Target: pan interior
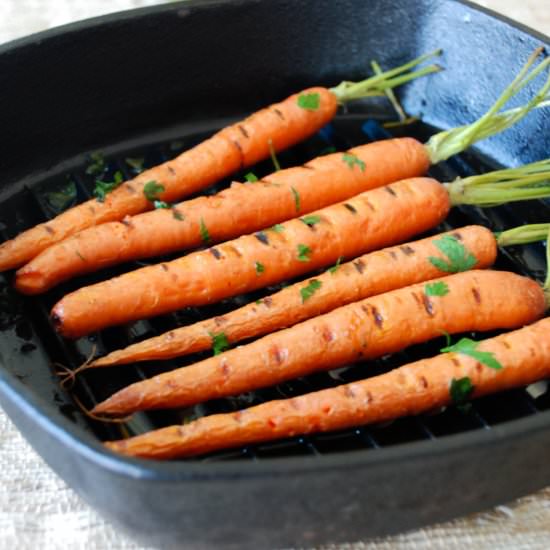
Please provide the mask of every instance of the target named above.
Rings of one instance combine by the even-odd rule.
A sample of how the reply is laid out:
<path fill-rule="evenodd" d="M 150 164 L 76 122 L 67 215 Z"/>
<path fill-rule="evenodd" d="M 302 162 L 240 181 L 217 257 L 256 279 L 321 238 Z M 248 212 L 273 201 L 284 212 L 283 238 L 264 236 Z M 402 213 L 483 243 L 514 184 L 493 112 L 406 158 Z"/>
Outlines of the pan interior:
<path fill-rule="evenodd" d="M 54 289 L 42 296 L 29 298 L 17 295 L 11 288 L 12 272 L 1 277 L 0 355 L 6 368 L 70 419 L 102 440 L 126 437 L 168 425 L 186 422 L 204 415 L 233 411 L 270 400 L 286 398 L 379 374 L 411 361 L 435 355 L 444 344 L 444 338 L 366 363 L 360 363 L 294 380 L 276 386 L 202 404 L 184 409 L 138 413 L 124 424 L 108 424 L 96 421 L 83 414 L 76 401 L 88 409 L 128 384 L 209 356 L 209 352 L 163 362 L 152 362 L 87 371 L 78 377 L 76 384 L 68 390 L 61 389 L 56 371 L 76 368 L 93 353 L 103 354 L 165 331 L 225 313 L 277 290 L 288 282 L 200 308 L 186 308 L 173 314 L 106 330 L 75 342 L 66 341 L 56 334 L 48 319 L 49 310 L 63 295 L 75 289 L 160 260 L 135 262 L 75 279 Z M 467 413 L 452 407 L 411 418 L 403 418 L 390 423 L 292 439 L 212 454 L 201 458 L 206 461 L 235 460 L 260 460 L 264 457 L 329 454 L 362 449 L 376 449 L 417 440 L 434 439 L 450 434 L 472 430 L 488 430 L 505 421 L 536 414 L 550 407 L 550 401 L 544 381 L 533 388 L 513 390 L 477 400 Z M 224 119 L 176 129 L 146 142 L 119 143 L 93 155 L 65 174 L 47 174 L 0 202 L 2 238 L 7 240 L 27 228 L 51 218 L 68 207 L 92 197 L 96 179 L 111 181 L 118 170 L 129 179 L 141 170 L 172 158 L 200 141 L 228 122 Z M 360 105 L 337 116 L 333 123 L 305 142 L 277 156 L 283 168 L 301 164 L 319 155 L 391 136 L 411 135 L 424 142 L 436 129 L 419 122 L 407 127 L 387 130 L 383 123 L 393 116 L 380 106 Z M 474 207 L 455 207 L 448 219 L 431 233 L 475 223 L 484 225 L 495 231 L 550 219 L 547 205 L 542 200 L 482 210 Z M 501 249 L 495 268 L 528 275 L 542 281 L 546 272 L 543 244 Z M 451 181 L 458 177 L 486 172 L 498 168 L 474 151 L 457 156 L 432 168 L 429 174 L 441 181 Z M 248 170 L 260 177 L 274 170 L 269 159 Z M 233 180 L 244 181 L 244 171 L 208 189 L 207 195 L 221 190 Z M 481 338 L 487 335 L 469 333 L 465 336 Z M 161 258 L 166 261 L 179 255 Z"/>

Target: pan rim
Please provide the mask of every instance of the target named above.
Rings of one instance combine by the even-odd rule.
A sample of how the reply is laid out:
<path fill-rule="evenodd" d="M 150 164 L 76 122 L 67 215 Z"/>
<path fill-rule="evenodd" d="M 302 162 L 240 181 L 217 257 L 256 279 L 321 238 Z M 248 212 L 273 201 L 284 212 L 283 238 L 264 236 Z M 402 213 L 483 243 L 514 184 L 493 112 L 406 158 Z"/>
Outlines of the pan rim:
<path fill-rule="evenodd" d="M 128 19 L 129 20 L 148 16 L 152 14 L 175 11 L 182 9 L 186 11 L 199 8 L 216 8 L 223 5 L 233 5 L 246 0 L 181 0 L 177 2 L 172 2 L 156 5 L 117 11 L 103 15 L 96 16 L 57 26 L 53 28 L 37 32 L 0 44 L 0 56 L 11 53 L 15 50 L 30 46 L 39 46 L 42 41 L 56 38 L 56 37 Z M 466 6 L 470 9 L 490 16 L 524 32 L 541 41 L 550 44 L 550 36 L 497 12 L 468 0 L 447 0 Z M 256 3 L 262 0 L 248 0 Z"/>
<path fill-rule="evenodd" d="M 442 455 L 511 440 L 517 442 L 550 427 L 550 410 L 538 412 L 534 415 L 503 422 L 488 429 L 480 428 L 459 433 L 443 435 L 435 439 L 409 442 L 376 449 L 364 449 L 318 456 L 298 456 L 267 458 L 252 462 L 230 461 L 205 462 L 198 459 L 186 459 L 182 461 L 163 461 L 122 456 L 104 447 L 91 435 L 56 411 L 48 412 L 46 402 L 8 373 L 0 370 L 0 405 L 6 398 L 26 416 L 33 416 L 38 427 L 45 430 L 49 436 L 77 453 L 83 458 L 113 473 L 127 477 L 145 480 L 182 481 L 215 481 L 239 478 L 248 479 L 310 474 L 335 470 L 373 467 L 397 462 L 421 460 L 425 457 Z"/>

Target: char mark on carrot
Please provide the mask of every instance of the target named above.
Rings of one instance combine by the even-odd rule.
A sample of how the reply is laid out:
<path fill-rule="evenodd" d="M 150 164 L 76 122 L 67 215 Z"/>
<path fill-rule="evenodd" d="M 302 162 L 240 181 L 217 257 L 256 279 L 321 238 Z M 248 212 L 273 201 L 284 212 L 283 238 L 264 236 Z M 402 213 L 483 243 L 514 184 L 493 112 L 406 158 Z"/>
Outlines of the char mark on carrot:
<path fill-rule="evenodd" d="M 357 212 L 357 209 L 352 205 L 348 203 L 346 203 L 345 202 L 344 207 L 354 214 L 358 213 Z"/>

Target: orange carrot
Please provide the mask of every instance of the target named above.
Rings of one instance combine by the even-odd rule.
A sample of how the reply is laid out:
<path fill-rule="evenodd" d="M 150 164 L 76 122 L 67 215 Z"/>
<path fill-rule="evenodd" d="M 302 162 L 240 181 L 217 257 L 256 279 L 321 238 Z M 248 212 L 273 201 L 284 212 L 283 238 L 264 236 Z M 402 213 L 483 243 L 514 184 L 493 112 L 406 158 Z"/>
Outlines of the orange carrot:
<path fill-rule="evenodd" d="M 172 160 L 150 169 L 133 179 L 120 185 L 106 196 L 104 202 L 90 200 L 63 213 L 51 220 L 26 231 L 15 238 L 0 245 L 0 271 L 19 267 L 33 258 L 48 247 L 86 228 L 103 223 L 118 220 L 153 208 L 153 204 L 145 197 L 144 188 L 148 182 L 155 182 L 163 188 L 159 198 L 163 201 L 174 201 L 202 189 L 242 168 L 250 166 L 270 156 L 271 149 L 281 151 L 314 134 L 334 117 L 338 105 L 360 98 L 375 95 L 383 95 L 384 91 L 418 77 L 438 71 L 439 67 L 432 65 L 413 72 L 408 71 L 429 58 L 440 54 L 439 50 L 420 57 L 401 66 L 357 83 L 345 82 L 332 89 L 317 87 L 309 88 L 282 101 L 261 110 L 245 119 L 219 131 L 215 135 Z"/>
<path fill-rule="evenodd" d="M 191 305 L 201 305 L 277 282 L 331 263 L 341 256 L 350 257 L 396 242 L 435 225 L 448 210 L 450 196 L 452 204 L 476 204 L 482 206 L 530 198 L 550 197 L 550 159 L 515 169 L 503 170 L 459 180 L 439 186 L 435 181 L 421 178 L 405 180 L 384 188 L 368 191 L 346 202 L 322 209 L 312 214 L 274 227 L 272 231 L 260 232 L 165 264 L 143 268 L 103 283 L 84 288 L 65 297 L 53 309 L 53 321 L 65 336 L 74 337 L 108 326 L 155 315 Z M 425 197 L 417 196 L 424 191 Z"/>
<path fill-rule="evenodd" d="M 105 327 L 173 311 L 180 308 L 217 302 L 221 299 L 275 283 L 332 263 L 342 256 L 350 257 L 397 242 L 436 225 L 446 216 L 449 208 L 449 195 L 440 184 L 428 177 L 400 181 L 387 187 L 365 192 L 344 203 L 340 203 L 315 212 L 320 221 L 311 226 L 298 219 L 286 222 L 281 230 L 277 228 L 241 237 L 210 249 L 193 253 L 171 262 L 145 267 L 101 283 L 82 288 L 66 296 L 55 305 L 52 311 L 52 320 L 56 328 L 66 337 L 74 338 Z"/>
<path fill-rule="evenodd" d="M 476 350 L 491 355 L 501 369 L 492 368 L 469 355 L 451 352 L 411 363 L 384 374 L 364 380 L 284 400 L 272 401 L 233 413 L 208 416 L 187 424 L 167 427 L 124 440 L 104 443 L 109 449 L 125 455 L 146 458 L 165 459 L 203 454 L 218 450 L 304 434 L 337 430 L 355 426 L 382 422 L 408 415 L 415 415 L 449 404 L 453 401 L 451 391 L 456 381 L 469 380 L 473 398 L 530 384 L 541 379 L 550 377 L 550 319 L 544 319 L 530 326 L 480 342 Z"/>
<path fill-rule="evenodd" d="M 521 88 L 516 79 L 486 115 L 469 126 L 443 132 L 432 137 L 426 146 L 411 138 L 396 139 L 361 146 L 344 153 L 338 153 L 313 160 L 304 166 L 277 172 L 254 185 L 233 184 L 231 188 L 211 197 L 203 197 L 177 205 L 173 211 L 164 209 L 89 229 L 46 250 L 17 273 L 16 286 L 22 293 L 33 294 L 43 292 L 60 282 L 74 276 L 126 261 L 163 254 L 199 245 L 207 234 L 211 242 L 223 241 L 320 208 L 367 190 L 398 180 L 423 174 L 432 162 L 437 162 L 466 148 L 472 143 L 507 127 L 541 101 L 544 96 L 536 97 L 525 107 L 507 114 L 494 114 L 501 104 Z M 549 63 L 543 62 L 533 73 L 539 72 Z"/>
<path fill-rule="evenodd" d="M 96 406 L 92 413 L 124 414 L 141 410 L 185 406 L 220 397 L 237 394 L 343 365 L 351 361 L 372 359 L 439 336 L 444 332 L 451 334 L 468 331 L 516 328 L 539 319 L 546 309 L 545 293 L 534 280 L 507 272 L 474 270 L 399 289 L 341 307 L 331 312 L 296 325 L 190 366 L 183 367 L 128 386 Z"/>
<path fill-rule="evenodd" d="M 496 241 L 492 232 L 482 226 L 468 226 L 459 229 L 417 241 L 369 253 L 309 280 L 291 285 L 257 303 L 251 303 L 224 315 L 172 330 L 162 335 L 145 340 L 109 354 L 92 362 L 88 367 L 97 367 L 124 364 L 139 361 L 172 358 L 212 348 L 213 335 L 222 334 L 230 344 L 244 339 L 263 335 L 330 311 L 338 307 L 378 294 L 441 276 L 443 272 L 429 260 L 434 257 L 446 260 L 446 255 L 437 247 L 444 238 L 457 238 L 465 250 L 476 258 L 475 268 L 488 268 L 496 258 Z"/>
<path fill-rule="evenodd" d="M 268 140 L 271 139 L 276 150 L 282 150 L 311 135 L 330 120 L 335 114 L 337 107 L 336 97 L 324 88 L 311 88 L 301 93 L 307 94 L 316 93 L 320 99 L 319 108 L 315 110 L 301 109 L 297 102 L 298 94 L 293 95 L 284 101 L 257 112 L 247 119 L 222 130 L 210 138 L 175 158 L 139 174 L 136 178 L 122 184 L 106 196 L 104 202 L 92 199 L 70 209 L 47 222 L 38 225 L 24 232 L 15 238 L 0 245 L 0 271 L 18 267 L 31 259 L 48 247 L 88 227 L 122 218 L 153 208 L 153 204 L 144 195 L 144 185 L 151 181 L 161 182 L 164 189 L 159 198 L 165 201 L 173 201 L 202 189 L 244 167 L 251 165 L 269 156 Z"/>
<path fill-rule="evenodd" d="M 71 277 L 127 261 L 159 255 L 200 245 L 204 240 L 206 228 L 210 242 L 220 242 L 263 228 L 351 197 L 359 193 L 398 180 L 423 174 L 430 165 L 425 146 L 411 138 L 402 138 L 378 142 L 354 148 L 344 153 L 337 153 L 317 158 L 300 167 L 278 171 L 253 184 L 233 183 L 230 188 L 210 197 L 204 196 L 175 205 L 172 209 L 159 209 L 136 216 L 91 227 L 46 249 L 18 271 L 15 284 L 19 291 L 26 294 L 40 293 Z"/>

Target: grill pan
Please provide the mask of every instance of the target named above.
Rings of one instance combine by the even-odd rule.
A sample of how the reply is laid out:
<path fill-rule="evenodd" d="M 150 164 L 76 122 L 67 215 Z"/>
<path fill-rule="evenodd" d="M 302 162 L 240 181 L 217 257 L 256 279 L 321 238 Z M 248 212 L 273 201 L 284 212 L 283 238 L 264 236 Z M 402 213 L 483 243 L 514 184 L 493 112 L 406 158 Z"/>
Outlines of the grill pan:
<path fill-rule="evenodd" d="M 119 168 L 131 175 L 127 157 L 144 157 L 146 166 L 168 159 L 232 120 L 311 84 L 331 84 L 364 76 L 367 62 L 374 57 L 387 68 L 442 46 L 446 71 L 412 83 L 400 91 L 405 110 L 422 116 L 423 123 L 400 130 L 425 140 L 435 128 L 448 128 L 477 118 L 503 89 L 535 47 L 549 44 L 548 39 L 497 16 L 457 1 L 272 0 L 208 1 L 177 3 L 98 18 L 35 35 L 0 48 L 2 152 L 0 194 L 0 230 L 4 239 L 55 214 L 60 192 L 73 184 L 77 200 L 88 198 L 94 182 L 85 172 L 91 151 L 104 151 L 111 174 Z M 61 391 L 51 363 L 59 362 L 74 368 L 97 346 L 103 352 L 147 336 L 227 310 L 263 295 L 256 292 L 211 306 L 120 327 L 71 343 L 56 336 L 47 318 L 51 305 L 70 290 L 106 277 L 106 273 L 82 277 L 36 298 L 21 298 L 10 289 L 11 272 L 0 278 L 0 403 L 33 447 L 72 488 L 108 518 L 150 543 L 166 546 L 258 548 L 340 542 L 396 532 L 480 510 L 533 491 L 550 483 L 545 451 L 550 443 L 550 395 L 535 397 L 521 389 L 477 400 L 468 416 L 451 408 L 385 425 L 292 439 L 193 459 L 164 463 L 119 457 L 104 450 L 99 440 L 120 437 L 120 427 L 90 421 L 75 406 L 69 394 Z M 304 378 L 272 388 L 179 411 L 142 413 L 123 428 L 132 433 L 198 416 L 326 387 L 383 371 L 410 360 L 436 354 L 440 341 L 382 359 Z M 550 149 L 550 115 L 539 111 L 503 135 L 492 138 L 475 150 L 433 168 L 431 174 L 443 180 L 546 158 Z M 334 121 L 331 141 L 338 149 L 386 136 L 380 124 L 390 114 L 384 101 L 356 104 Z M 442 229 L 474 222 L 496 229 L 550 220 L 549 206 L 539 202 L 492 209 L 456 208 Z M 129 382 L 183 363 L 179 361 L 87 371 L 73 391 L 87 407 Z M 543 246 L 532 246 L 502 252 L 497 266 L 543 279 L 545 270 Z M 299 164 L 318 153 L 324 138 L 317 136 L 279 156 L 283 165 Z M 135 263 L 108 271 L 110 276 L 139 265 Z M 254 168 L 260 174 L 270 172 L 269 162 Z"/>

